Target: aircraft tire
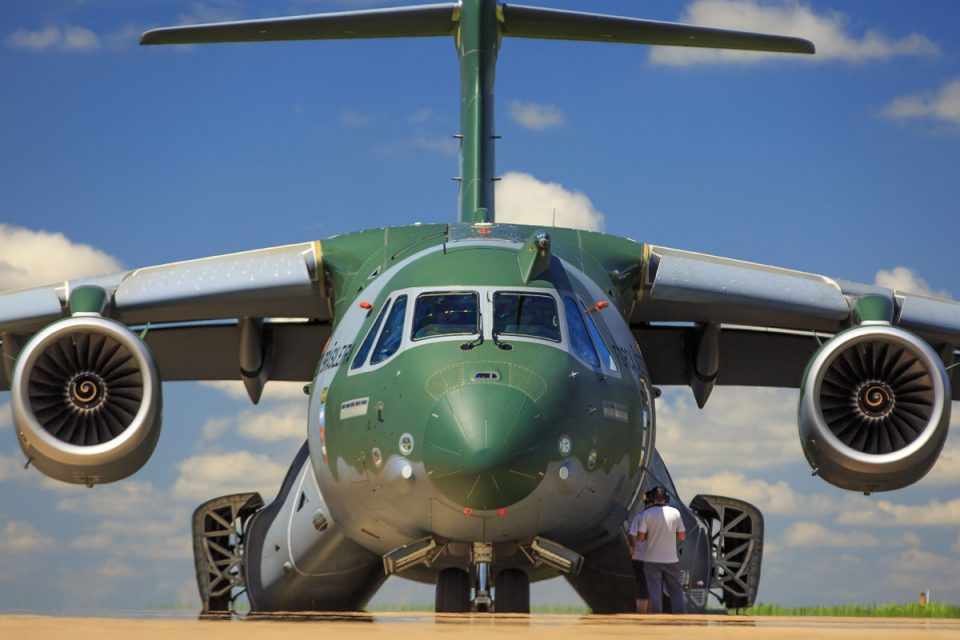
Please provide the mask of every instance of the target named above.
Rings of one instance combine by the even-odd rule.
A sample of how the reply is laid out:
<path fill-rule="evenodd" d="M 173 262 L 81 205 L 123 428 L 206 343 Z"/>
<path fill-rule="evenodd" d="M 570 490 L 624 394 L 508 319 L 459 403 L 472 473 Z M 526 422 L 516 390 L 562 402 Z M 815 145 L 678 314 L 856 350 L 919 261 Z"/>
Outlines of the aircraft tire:
<path fill-rule="evenodd" d="M 436 613 L 466 613 L 470 611 L 470 577 L 467 572 L 456 568 L 448 568 L 440 571 L 436 582 L 435 609 Z"/>
<path fill-rule="evenodd" d="M 505 569 L 497 575 L 495 583 L 496 592 L 495 609 L 496 613 L 509 613 L 530 614 L 530 585 L 529 578 L 524 571 L 517 569 Z"/>

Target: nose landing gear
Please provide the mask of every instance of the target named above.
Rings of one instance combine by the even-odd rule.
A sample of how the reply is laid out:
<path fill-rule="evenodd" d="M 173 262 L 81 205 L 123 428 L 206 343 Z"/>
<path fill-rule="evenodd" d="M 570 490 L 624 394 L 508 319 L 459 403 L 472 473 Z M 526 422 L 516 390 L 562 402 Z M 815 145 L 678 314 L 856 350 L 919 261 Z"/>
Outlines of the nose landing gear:
<path fill-rule="evenodd" d="M 441 570 L 437 576 L 435 609 L 437 613 L 466 613 L 470 612 L 487 613 L 518 613 L 525 614 L 530 612 L 530 584 L 528 574 L 521 568 L 501 568 L 494 574 L 493 564 L 494 560 L 493 545 L 489 543 L 475 543 L 469 547 L 469 561 L 474 571 L 452 567 Z"/>
<path fill-rule="evenodd" d="M 477 542 L 473 544 L 473 562 L 476 569 L 477 582 L 474 599 L 474 607 L 477 612 L 489 612 L 493 603 L 490 591 L 489 579 L 490 577 L 490 566 L 493 561 L 493 546 L 489 543 Z"/>

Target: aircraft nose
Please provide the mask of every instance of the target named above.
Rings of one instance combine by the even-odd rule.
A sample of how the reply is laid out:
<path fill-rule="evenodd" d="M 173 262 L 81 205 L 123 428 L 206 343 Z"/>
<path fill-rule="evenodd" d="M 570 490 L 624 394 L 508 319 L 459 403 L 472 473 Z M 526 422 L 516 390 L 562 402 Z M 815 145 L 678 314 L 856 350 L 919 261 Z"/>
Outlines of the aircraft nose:
<path fill-rule="evenodd" d="M 512 505 L 530 494 L 538 485 L 543 477 L 548 461 L 537 433 L 543 430 L 545 421 L 536 404 L 528 395 L 515 388 L 499 384 L 482 384 L 469 384 L 449 390 L 437 400 L 428 419 L 425 434 L 424 462 L 431 481 L 447 498 L 462 506 L 480 510 L 491 510 Z"/>

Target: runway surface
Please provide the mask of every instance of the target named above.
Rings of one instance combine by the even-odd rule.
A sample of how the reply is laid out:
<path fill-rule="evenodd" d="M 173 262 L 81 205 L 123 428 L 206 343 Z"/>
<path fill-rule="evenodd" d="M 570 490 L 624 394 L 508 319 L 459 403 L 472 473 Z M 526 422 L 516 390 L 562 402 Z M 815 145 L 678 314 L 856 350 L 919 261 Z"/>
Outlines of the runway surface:
<path fill-rule="evenodd" d="M 832 638 L 877 640 L 922 637 L 931 639 L 960 637 L 960 620 L 849 618 L 794 618 L 706 616 L 587 616 L 565 615 L 502 616 L 480 615 L 437 615 L 425 613 L 390 613 L 337 616 L 289 616 L 281 619 L 202 621 L 180 618 L 145 617 L 135 618 L 78 618 L 18 615 L 0 615 L 0 637 L 21 640 L 43 640 L 68 637 L 72 640 L 155 640 L 173 638 L 212 640 L 288 640 L 333 638 L 391 640 L 430 638 L 456 639 L 501 637 L 520 638 L 548 637 L 552 640 L 579 640 L 599 638 L 681 638 L 686 639 Z"/>

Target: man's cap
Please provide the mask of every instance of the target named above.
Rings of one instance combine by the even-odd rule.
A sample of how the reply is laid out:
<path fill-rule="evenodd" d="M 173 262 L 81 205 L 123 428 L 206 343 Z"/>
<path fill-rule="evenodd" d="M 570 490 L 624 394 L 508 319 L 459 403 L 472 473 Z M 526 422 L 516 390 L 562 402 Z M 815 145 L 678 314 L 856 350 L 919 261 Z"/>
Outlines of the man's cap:
<path fill-rule="evenodd" d="M 665 489 L 661 486 L 656 486 L 645 493 L 645 500 L 648 502 L 664 502 L 668 501 L 668 495 Z"/>

